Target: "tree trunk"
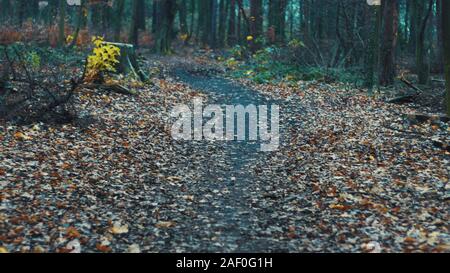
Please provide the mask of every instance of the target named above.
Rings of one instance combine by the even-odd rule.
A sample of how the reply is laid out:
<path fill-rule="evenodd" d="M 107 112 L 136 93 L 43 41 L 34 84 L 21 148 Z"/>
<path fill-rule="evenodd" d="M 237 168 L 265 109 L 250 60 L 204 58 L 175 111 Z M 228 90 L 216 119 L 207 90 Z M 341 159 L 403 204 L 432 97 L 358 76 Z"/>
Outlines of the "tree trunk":
<path fill-rule="evenodd" d="M 442 5 L 443 0 L 436 0 L 436 18 L 437 16 L 436 30 L 437 36 L 436 34 L 437 40 L 437 57 L 438 73 L 443 73 L 444 69 L 443 58 L 444 60 L 443 50 L 442 29 L 442 18 L 443 14 Z"/>
<path fill-rule="evenodd" d="M 379 44 L 380 32 L 381 16 L 380 6 L 375 5 L 371 7 L 373 14 L 373 18 L 372 22 L 374 23 L 372 27 L 372 32 L 370 36 L 370 44 L 368 50 L 368 68 L 366 80 L 366 85 L 369 89 L 373 88 L 375 81 L 375 75 L 379 68 L 379 55 L 380 49 Z"/>
<path fill-rule="evenodd" d="M 185 35 L 188 34 L 187 14 L 187 4 L 185 0 L 183 0 L 178 2 L 179 10 L 179 21 L 181 34 Z"/>
<path fill-rule="evenodd" d="M 135 45 L 137 47 L 139 46 L 138 43 L 139 19 L 139 6 L 138 1 L 134 0 L 133 2 L 132 0 L 132 17 L 130 29 L 128 42 L 131 44 Z"/>
<path fill-rule="evenodd" d="M 78 39 L 79 33 L 83 24 L 84 17 L 83 10 L 85 6 L 86 2 L 86 0 L 81 0 L 81 2 L 78 11 L 77 20 L 77 24 L 75 32 L 73 36 L 73 39 L 69 47 L 71 48 L 76 45 Z"/>
<path fill-rule="evenodd" d="M 116 14 L 114 30 L 114 39 L 117 43 L 118 42 L 122 39 L 121 38 L 122 21 L 124 10 L 125 4 L 125 0 L 118 0 L 114 3 L 116 3 L 116 9 L 115 14 Z"/>
<path fill-rule="evenodd" d="M 104 44 L 112 45 L 118 47 L 120 50 L 120 55 L 119 62 L 116 68 L 117 73 L 127 74 L 131 73 L 137 78 L 144 82 L 148 80 L 148 76 L 142 71 L 138 63 L 135 48 L 133 44 L 115 43 L 105 42 Z"/>
<path fill-rule="evenodd" d="M 59 13 L 58 32 L 58 47 L 63 47 L 65 43 L 65 27 L 66 7 L 66 1 L 60 1 L 59 4 Z"/>
<path fill-rule="evenodd" d="M 416 5 L 416 0 L 408 0 L 407 3 L 409 10 L 410 18 L 409 22 L 410 26 L 409 25 L 410 30 L 409 41 L 409 47 L 413 53 L 416 47 L 417 35 L 417 31 L 418 11 Z"/>
<path fill-rule="evenodd" d="M 286 9 L 288 0 L 269 0 L 269 16 L 268 20 L 269 24 L 269 31 L 276 37 L 271 37 L 274 41 L 280 43 L 284 41 L 285 37 L 285 25 Z"/>
<path fill-rule="evenodd" d="M 145 10 L 146 10 L 145 0 L 133 0 L 137 2 L 137 24 L 137 29 L 140 30 L 145 31 L 146 29 L 146 14 Z"/>
<path fill-rule="evenodd" d="M 211 19 L 211 24 L 210 28 L 211 30 L 209 39 L 209 43 L 212 48 L 216 48 L 217 46 L 217 16 L 218 12 L 217 5 L 217 0 L 210 0 L 211 2 L 211 15 L 210 13 Z"/>
<path fill-rule="evenodd" d="M 173 25 L 175 18 L 177 10 L 177 6 L 175 0 L 155 0 L 158 6 L 158 10 L 156 16 L 158 16 L 157 22 L 160 25 L 156 26 L 155 40 L 156 38 L 155 51 L 158 53 L 166 54 L 170 52 L 172 38 L 173 32 Z"/>
<path fill-rule="evenodd" d="M 398 29 L 398 0 L 383 0 L 382 4 L 384 23 L 383 39 L 382 43 L 381 62 L 382 67 L 380 77 L 380 84 L 384 86 L 392 85 L 394 83 L 395 73 L 395 52 L 397 43 Z"/>
<path fill-rule="evenodd" d="M 191 0 L 190 2 L 191 18 L 189 34 L 189 40 L 194 34 L 195 27 L 195 23 L 196 5 L 196 0 Z"/>
<path fill-rule="evenodd" d="M 237 39 L 236 34 L 236 4 L 235 0 L 230 0 L 229 14 L 228 29 L 228 45 L 233 45 L 235 44 Z"/>
<path fill-rule="evenodd" d="M 220 0 L 219 9 L 219 20 L 218 39 L 218 45 L 219 47 L 223 47 L 225 45 L 226 33 L 226 16 L 227 6 L 229 3 L 229 1 L 227 0 Z"/>
<path fill-rule="evenodd" d="M 424 0 L 415 0 L 414 4 L 417 11 L 418 18 L 416 20 L 417 23 L 416 28 L 416 32 L 417 36 L 416 41 L 416 71 L 418 75 L 419 84 L 427 84 L 429 79 L 429 65 L 425 61 L 425 36 L 427 24 L 432 10 L 433 4 L 433 0 L 428 0 L 429 3 L 427 7 L 423 1 Z"/>
<path fill-rule="evenodd" d="M 444 46 L 444 63 L 445 67 L 446 89 L 446 113 L 450 118 L 450 0 L 442 0 L 442 35 L 442 39 Z"/>
<path fill-rule="evenodd" d="M 260 45 L 258 41 L 263 31 L 263 6 L 262 8 L 263 1 L 261 0 L 251 0 L 250 3 L 250 34 L 253 38 L 253 41 L 251 41 L 251 47 L 252 51 L 255 51 L 260 48 Z"/>

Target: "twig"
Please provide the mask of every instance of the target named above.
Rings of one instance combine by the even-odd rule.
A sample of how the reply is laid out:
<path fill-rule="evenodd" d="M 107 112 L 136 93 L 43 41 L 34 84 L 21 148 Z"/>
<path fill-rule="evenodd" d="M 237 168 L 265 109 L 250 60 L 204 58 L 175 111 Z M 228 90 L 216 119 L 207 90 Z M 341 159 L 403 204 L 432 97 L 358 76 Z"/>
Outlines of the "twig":
<path fill-rule="evenodd" d="M 416 86 L 404 78 L 403 74 L 400 78 L 401 83 L 402 82 L 409 87 L 421 93 L 424 93 L 421 89 Z"/>

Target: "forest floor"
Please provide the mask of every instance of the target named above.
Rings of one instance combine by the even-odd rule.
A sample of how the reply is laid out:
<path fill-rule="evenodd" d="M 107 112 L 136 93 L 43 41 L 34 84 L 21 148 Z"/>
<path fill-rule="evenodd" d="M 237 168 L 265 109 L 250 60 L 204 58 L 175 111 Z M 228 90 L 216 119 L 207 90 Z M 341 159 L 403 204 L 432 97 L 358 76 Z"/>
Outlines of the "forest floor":
<path fill-rule="evenodd" d="M 29 125 L 1 124 L 0 133 L 0 249 L 9 252 L 349 252 L 450 252 L 449 214 L 450 188 L 448 184 L 449 164 L 449 123 L 436 120 L 421 122 L 408 118 L 408 114 L 417 112 L 413 105 L 389 104 L 343 84 L 314 81 L 295 84 L 255 84 L 247 80 L 234 80 L 227 78 L 221 65 L 202 57 L 158 57 L 150 56 L 146 68 L 158 74 L 152 87 L 136 87 L 139 96 L 128 96 L 100 91 L 84 90 L 77 93 L 76 99 L 80 113 L 88 113 L 88 122 L 60 125 L 37 123 Z M 268 153 L 260 152 L 258 142 L 214 142 L 174 141 L 171 136 L 170 110 L 178 103 L 189 103 L 197 96 L 203 97 L 206 104 L 280 104 L 281 145 L 279 150 Z"/>

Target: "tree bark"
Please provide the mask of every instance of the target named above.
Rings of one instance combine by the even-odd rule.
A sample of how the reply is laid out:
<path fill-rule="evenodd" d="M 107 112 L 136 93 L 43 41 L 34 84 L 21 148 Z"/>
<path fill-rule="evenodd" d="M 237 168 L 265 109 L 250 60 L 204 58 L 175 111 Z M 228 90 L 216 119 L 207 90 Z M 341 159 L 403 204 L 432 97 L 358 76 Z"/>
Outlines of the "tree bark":
<path fill-rule="evenodd" d="M 155 36 L 156 42 L 155 47 L 155 51 L 158 53 L 166 54 L 170 52 L 173 32 L 173 26 L 177 10 L 177 6 L 175 0 L 155 0 L 154 4 L 157 3 L 158 10 L 156 16 L 158 16 Z"/>
<path fill-rule="evenodd" d="M 428 20 L 432 11 L 433 4 L 434 0 L 428 0 L 428 6 L 426 7 L 425 3 L 421 0 L 415 0 L 414 4 L 417 11 L 418 18 L 416 18 L 417 25 L 416 28 L 417 39 L 416 40 L 416 71 L 418 75 L 419 84 L 427 84 L 429 79 L 429 65 L 425 61 L 426 54 L 425 51 L 425 36 Z"/>
<path fill-rule="evenodd" d="M 236 34 L 236 4 L 235 0 L 230 0 L 229 14 L 228 29 L 228 43 L 229 45 L 233 45 L 235 44 L 237 39 Z"/>
<path fill-rule="evenodd" d="M 63 47 L 65 43 L 65 27 L 66 7 L 66 1 L 60 1 L 59 4 L 59 13 L 58 32 L 58 47 Z"/>
<path fill-rule="evenodd" d="M 73 34 L 73 39 L 70 45 L 69 44 L 69 48 L 71 48 L 77 44 L 78 37 L 82 26 L 83 24 L 84 17 L 83 10 L 85 6 L 86 2 L 86 0 L 81 0 L 80 7 L 78 8 L 77 23 L 76 29 L 74 35 Z"/>
<path fill-rule="evenodd" d="M 255 51 L 260 47 L 258 40 L 262 34 L 263 30 L 263 6 L 262 8 L 263 1 L 261 0 L 251 0 L 250 3 L 250 35 L 254 38 L 251 42 L 251 48 L 254 52 Z"/>
<path fill-rule="evenodd" d="M 132 17 L 130 29 L 128 42 L 131 44 L 135 45 L 136 47 L 140 46 L 138 44 L 138 38 L 139 24 L 138 20 L 139 14 L 139 6 L 138 1 L 134 0 L 133 2 L 132 0 Z"/>
<path fill-rule="evenodd" d="M 442 37 L 444 52 L 444 64 L 445 68 L 446 88 L 446 113 L 450 118 L 450 0 L 442 0 Z"/>
<path fill-rule="evenodd" d="M 392 85 L 394 83 L 395 73 L 395 52 L 397 44 L 398 30 L 398 0 L 383 0 L 382 4 L 384 23 L 383 39 L 382 43 L 381 62 L 382 67 L 380 77 L 380 84 L 384 86 Z"/>
<path fill-rule="evenodd" d="M 114 40 L 118 43 L 121 39 L 122 20 L 123 15 L 124 11 L 125 4 L 125 0 L 117 0 L 116 3 L 116 9 L 115 14 L 116 14 L 114 30 Z"/>

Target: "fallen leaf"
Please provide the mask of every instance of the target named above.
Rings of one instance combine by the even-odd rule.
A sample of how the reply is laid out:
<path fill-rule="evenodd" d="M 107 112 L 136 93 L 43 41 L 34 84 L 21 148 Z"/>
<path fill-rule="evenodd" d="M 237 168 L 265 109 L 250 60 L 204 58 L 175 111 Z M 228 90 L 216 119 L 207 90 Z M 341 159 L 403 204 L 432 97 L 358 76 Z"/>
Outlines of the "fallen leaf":
<path fill-rule="evenodd" d="M 171 228 L 176 226 L 176 223 L 172 221 L 160 221 L 162 222 L 158 222 L 156 225 L 157 228 Z"/>
<path fill-rule="evenodd" d="M 78 230 L 74 227 L 69 227 L 66 232 L 66 236 L 70 239 L 80 238 L 79 237 L 81 236 Z"/>
<path fill-rule="evenodd" d="M 141 251 L 139 245 L 135 244 L 133 244 L 129 246 L 128 249 L 128 253 L 141 253 Z"/>
<path fill-rule="evenodd" d="M 112 228 L 110 229 L 111 233 L 116 234 L 124 234 L 129 232 L 128 225 L 121 225 L 120 223 L 116 222 Z"/>
<path fill-rule="evenodd" d="M 14 138 L 21 141 L 30 140 L 33 138 L 29 136 L 28 136 L 25 134 L 21 132 L 17 132 L 14 134 Z"/>
<path fill-rule="evenodd" d="M 343 211 L 347 210 L 351 208 L 350 206 L 340 205 L 342 204 L 332 204 L 329 206 L 331 209 L 335 209 Z"/>
<path fill-rule="evenodd" d="M 96 247 L 96 249 L 100 251 L 105 253 L 110 252 L 113 250 L 108 246 L 100 244 L 97 244 Z"/>

